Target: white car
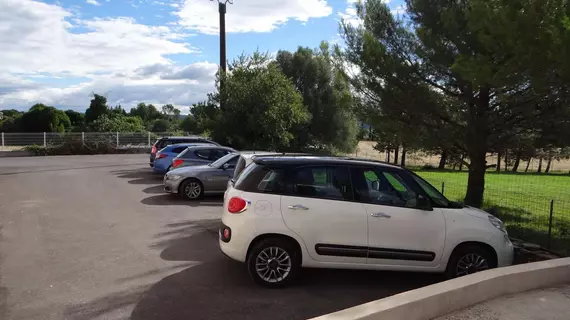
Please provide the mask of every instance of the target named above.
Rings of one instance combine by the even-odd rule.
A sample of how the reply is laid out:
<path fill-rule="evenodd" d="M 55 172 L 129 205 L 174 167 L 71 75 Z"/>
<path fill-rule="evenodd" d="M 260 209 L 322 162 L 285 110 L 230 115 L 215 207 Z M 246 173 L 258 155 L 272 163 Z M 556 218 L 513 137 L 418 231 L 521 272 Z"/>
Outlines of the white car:
<path fill-rule="evenodd" d="M 259 284 L 270 287 L 286 286 L 295 278 L 301 267 L 388 270 L 446 273 L 448 277 L 457 277 L 492 268 L 510 265 L 513 259 L 513 246 L 501 221 L 486 212 L 449 201 L 427 182 L 410 171 L 397 166 L 371 161 L 347 158 L 299 156 L 262 156 L 253 158 L 253 163 L 245 168 L 234 183 L 229 185 L 224 197 L 222 224 L 219 231 L 219 244 L 222 251 L 231 258 L 245 263 L 252 278 Z"/>

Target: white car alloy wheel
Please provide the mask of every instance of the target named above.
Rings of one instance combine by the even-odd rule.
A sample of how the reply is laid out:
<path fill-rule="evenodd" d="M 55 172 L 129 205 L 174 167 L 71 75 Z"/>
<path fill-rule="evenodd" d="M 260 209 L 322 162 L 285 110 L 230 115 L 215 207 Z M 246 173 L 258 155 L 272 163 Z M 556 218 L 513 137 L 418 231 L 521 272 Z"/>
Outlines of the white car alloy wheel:
<path fill-rule="evenodd" d="M 268 247 L 263 250 L 257 255 L 255 263 L 255 268 L 258 276 L 264 281 L 271 283 L 277 283 L 283 281 L 289 274 L 291 270 L 291 258 L 286 251 L 278 247 Z"/>
<path fill-rule="evenodd" d="M 470 253 L 461 257 L 457 263 L 455 273 L 458 277 L 482 271 L 489 269 L 489 264 L 486 258 L 481 255 L 477 253 Z"/>
<path fill-rule="evenodd" d="M 199 182 L 195 181 L 191 181 L 185 185 L 184 189 L 184 193 L 188 199 L 195 199 L 199 198 L 202 192 L 202 187 Z"/>

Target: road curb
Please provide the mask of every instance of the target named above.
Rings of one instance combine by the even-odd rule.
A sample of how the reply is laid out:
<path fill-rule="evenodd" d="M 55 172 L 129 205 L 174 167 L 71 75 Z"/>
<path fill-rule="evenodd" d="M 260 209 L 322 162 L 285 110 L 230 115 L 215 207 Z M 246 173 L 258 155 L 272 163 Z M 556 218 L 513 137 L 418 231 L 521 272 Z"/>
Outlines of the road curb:
<path fill-rule="evenodd" d="M 564 258 L 512 266 L 490 270 L 409 291 L 315 318 L 313 320 L 363 319 L 370 320 L 423 320 L 432 319 L 470 306 L 484 301 L 502 296 L 530 290 L 551 287 L 570 282 L 570 258 Z"/>
<path fill-rule="evenodd" d="M 34 156 L 34 153 L 30 151 L 0 151 L 0 158 L 11 157 L 25 157 Z"/>

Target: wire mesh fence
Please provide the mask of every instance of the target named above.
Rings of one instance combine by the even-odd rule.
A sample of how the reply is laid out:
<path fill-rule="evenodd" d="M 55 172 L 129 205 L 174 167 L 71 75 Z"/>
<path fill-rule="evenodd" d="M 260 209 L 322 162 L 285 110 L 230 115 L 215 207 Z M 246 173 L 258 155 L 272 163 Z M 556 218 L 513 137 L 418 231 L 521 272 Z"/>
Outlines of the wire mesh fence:
<path fill-rule="evenodd" d="M 570 176 L 561 174 L 542 175 L 536 174 L 504 174 L 487 173 L 486 179 L 483 208 L 503 220 L 511 237 L 537 244 L 563 255 L 570 256 Z M 442 193 L 451 200 L 462 201 L 465 195 L 467 184 L 467 173 L 457 172 L 451 172 L 419 171 L 418 173 L 435 186 L 439 188 Z"/>
<path fill-rule="evenodd" d="M 117 147 L 150 147 L 159 138 L 164 136 L 181 135 L 180 133 L 160 132 L 162 133 L 148 132 L 137 132 L 133 133 L 115 132 L 63 132 L 65 133 L 49 132 L 17 133 L 7 133 L 1 133 L 1 147 L 7 149 L 14 149 L 34 145 L 45 146 L 62 144 L 66 141 L 73 140 L 80 140 L 84 142 L 105 142 Z"/>

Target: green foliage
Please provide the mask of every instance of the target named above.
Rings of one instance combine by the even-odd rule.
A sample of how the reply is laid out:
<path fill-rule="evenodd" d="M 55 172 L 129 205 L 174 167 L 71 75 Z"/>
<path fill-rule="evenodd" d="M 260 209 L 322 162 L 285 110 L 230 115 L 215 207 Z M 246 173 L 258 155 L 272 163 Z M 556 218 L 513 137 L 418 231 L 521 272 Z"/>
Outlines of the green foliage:
<path fill-rule="evenodd" d="M 93 122 L 109 112 L 109 109 L 107 105 L 107 101 L 106 97 L 94 93 L 89 106 L 85 113 L 85 119 L 87 123 Z"/>
<path fill-rule="evenodd" d="M 17 132 L 21 131 L 20 128 L 20 122 L 21 116 L 25 113 L 16 110 L 10 109 L 12 110 L 2 110 L 2 119 L 0 119 L 0 132 Z"/>
<path fill-rule="evenodd" d="M 121 105 L 117 105 L 117 106 L 113 108 L 109 108 L 109 109 L 108 113 L 111 115 L 115 115 L 126 116 L 128 115 L 125 109 L 123 109 Z"/>
<path fill-rule="evenodd" d="M 126 116 L 119 114 L 110 115 L 104 114 L 90 124 L 88 128 L 90 131 L 99 132 L 145 132 L 145 127 L 141 119 L 137 116 Z"/>
<path fill-rule="evenodd" d="M 170 130 L 171 122 L 165 119 L 157 119 L 153 122 L 151 130 L 153 132 L 169 132 Z"/>
<path fill-rule="evenodd" d="M 565 1 L 520 2 L 507 0 L 473 0 L 456 2 L 444 0 L 407 0 L 407 19 L 396 20 L 383 0 L 370 0 L 357 4 L 357 12 L 363 23 L 359 28 L 343 22 L 341 31 L 348 45 L 342 55 L 346 64 L 356 66 L 360 72 L 351 79 L 353 84 L 366 103 L 374 106 L 376 115 L 384 117 L 402 128 L 414 127 L 413 131 L 435 135 L 430 141 L 438 141 L 437 137 L 446 137 L 444 149 L 452 146 L 466 153 L 470 160 L 470 178 L 465 201 L 479 207 L 482 203 L 487 152 L 502 147 L 506 141 L 520 134 L 536 131 L 541 123 L 546 123 L 556 115 L 566 114 L 569 105 L 567 59 L 569 32 L 562 24 L 562 16 L 569 10 Z M 396 128 L 395 132 L 406 132 Z M 565 123 L 569 120 L 558 118 Z"/>
<path fill-rule="evenodd" d="M 161 118 L 161 113 L 157 110 L 155 106 L 151 104 L 139 103 L 136 107 L 131 109 L 129 114 L 131 115 L 129 116 L 137 116 L 141 118 L 145 124 L 147 124 L 151 123 L 155 120 Z"/>
<path fill-rule="evenodd" d="M 353 152 L 357 142 L 358 125 L 353 112 L 353 101 L 346 78 L 335 68 L 331 60 L 331 54 L 327 43 L 323 42 L 319 50 L 314 50 L 300 46 L 295 53 L 284 51 L 279 51 L 276 58 L 276 62 L 280 69 L 293 83 L 303 97 L 303 102 L 311 116 L 310 122 L 295 129 L 295 143 L 298 150 L 309 146 L 319 149 L 329 151 L 337 150 L 343 152 Z"/>
<path fill-rule="evenodd" d="M 85 115 L 82 113 L 72 110 L 66 110 L 65 113 L 68 117 L 69 118 L 71 123 L 71 127 L 75 129 L 75 128 L 82 129 L 85 123 Z"/>
<path fill-rule="evenodd" d="M 274 64 L 269 64 L 268 57 L 257 52 L 249 57 L 243 56 L 230 65 L 231 71 L 224 79 L 226 86 L 226 90 L 211 97 L 212 101 L 219 102 L 220 98 L 225 100 L 225 109 L 217 111 L 207 110 L 214 114 L 218 112 L 219 116 L 213 127 L 212 138 L 218 142 L 225 143 L 239 149 L 248 148 L 267 150 L 282 150 L 290 148 L 295 136 L 294 130 L 309 119 L 309 114 L 303 104 L 302 97 L 291 83 Z"/>
<path fill-rule="evenodd" d="M 162 109 L 162 114 L 168 119 L 172 119 L 170 120 L 176 119 L 178 118 L 180 114 L 180 110 L 175 108 L 173 105 L 169 104 L 165 105 L 163 105 L 161 109 Z"/>
<path fill-rule="evenodd" d="M 184 119 L 186 128 L 183 128 L 185 131 L 200 134 L 207 131 L 212 131 L 216 124 L 217 120 L 220 115 L 220 111 L 218 107 L 211 101 L 209 102 L 201 102 L 194 104 L 190 112 L 190 116 Z M 192 126 L 196 126 L 194 130 L 190 130 Z"/>
<path fill-rule="evenodd" d="M 19 123 L 19 128 L 25 132 L 63 132 L 67 130 L 72 126 L 69 118 L 66 113 L 53 107 L 40 104 L 35 104 L 32 108 L 22 116 Z"/>
<path fill-rule="evenodd" d="M 17 118 L 23 115 L 24 113 L 24 112 L 13 109 L 5 109 L 7 110 L 2 110 L 3 119 L 0 119 L 1 120 L 3 120 L 7 118 Z"/>
<path fill-rule="evenodd" d="M 135 148 L 116 148 L 114 135 L 112 134 L 109 136 L 101 135 L 97 140 L 91 139 L 87 141 L 81 141 L 83 139 L 72 136 L 62 136 L 63 142 L 56 145 L 50 145 L 46 146 L 34 145 L 25 146 L 24 150 L 32 152 L 35 156 L 60 155 L 90 155 L 97 154 L 136 153 L 140 151 Z"/>
<path fill-rule="evenodd" d="M 194 116 L 193 115 L 189 115 L 186 117 L 180 122 L 179 127 L 182 131 L 197 134 L 195 133 L 200 133 L 198 130 L 198 125 Z"/>

